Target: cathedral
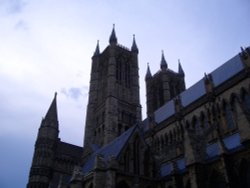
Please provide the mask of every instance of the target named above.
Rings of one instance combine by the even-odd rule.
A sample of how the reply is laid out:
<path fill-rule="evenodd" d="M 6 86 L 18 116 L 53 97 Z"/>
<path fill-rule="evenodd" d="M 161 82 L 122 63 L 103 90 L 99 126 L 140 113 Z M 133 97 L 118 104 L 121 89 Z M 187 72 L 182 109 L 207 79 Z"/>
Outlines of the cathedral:
<path fill-rule="evenodd" d="M 241 49 L 241 51 L 212 72 L 207 74 L 192 86 L 186 89 L 185 82 L 185 73 L 179 61 L 178 72 L 171 70 L 168 65 L 163 52 L 157 73 L 151 74 L 149 65 L 145 74 L 147 118 L 142 119 L 141 115 L 138 57 L 139 51 L 134 37 L 130 49 L 119 44 L 114 27 L 108 40 L 109 44 L 101 53 L 98 42 L 92 58 L 92 63 L 83 147 L 76 146 L 69 143 L 62 142 L 59 137 L 59 126 L 57 112 L 56 93 L 45 116 L 42 120 L 38 131 L 27 187 L 32 188 L 237 188 L 250 188 L 250 47 Z"/>

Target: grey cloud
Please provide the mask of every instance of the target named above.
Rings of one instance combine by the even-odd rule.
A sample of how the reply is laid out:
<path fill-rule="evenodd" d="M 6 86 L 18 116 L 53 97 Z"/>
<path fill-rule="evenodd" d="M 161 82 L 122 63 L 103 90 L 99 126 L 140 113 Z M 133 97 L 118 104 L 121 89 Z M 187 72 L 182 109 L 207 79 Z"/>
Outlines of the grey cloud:
<path fill-rule="evenodd" d="M 24 7 L 27 3 L 22 0 L 0 0 L 0 7 L 1 7 L 0 11 L 3 11 L 5 15 L 6 14 L 13 14 L 20 13 L 23 9 Z"/>
<path fill-rule="evenodd" d="M 61 91 L 62 94 L 66 95 L 66 96 L 76 100 L 80 98 L 78 97 L 84 96 L 83 90 L 84 92 L 85 88 L 86 87 L 81 88 L 73 87 L 72 88 L 66 89 L 67 88 L 62 88 Z"/>
<path fill-rule="evenodd" d="M 16 29 L 27 30 L 28 28 L 27 24 L 25 24 L 27 23 L 22 20 L 19 20 L 16 24 L 14 28 Z"/>

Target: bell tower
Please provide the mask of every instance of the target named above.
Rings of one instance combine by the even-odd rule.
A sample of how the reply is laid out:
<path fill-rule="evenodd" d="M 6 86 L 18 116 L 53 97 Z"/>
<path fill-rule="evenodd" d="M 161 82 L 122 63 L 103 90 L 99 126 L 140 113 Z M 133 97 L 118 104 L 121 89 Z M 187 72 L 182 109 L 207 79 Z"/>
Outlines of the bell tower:
<path fill-rule="evenodd" d="M 90 83 L 89 96 L 87 111 L 85 130 L 84 146 L 88 146 L 92 144 L 96 144 L 103 147 L 105 145 L 121 134 L 137 122 L 141 121 L 141 108 L 139 94 L 139 84 L 138 61 L 138 52 L 139 54 L 134 35 L 131 49 L 125 47 L 119 44 L 116 35 L 115 28 L 113 27 L 109 40 L 109 44 L 101 54 L 98 41 L 96 49 L 92 58 L 92 66 Z"/>
<path fill-rule="evenodd" d="M 150 71 L 149 65 L 148 64 L 147 72 L 145 76 L 146 88 L 147 113 L 148 116 L 151 116 L 154 112 L 156 110 L 162 106 L 168 101 L 172 99 L 185 90 L 185 75 L 183 69 L 179 60 L 178 61 L 178 72 L 175 72 L 168 68 L 167 62 L 166 62 L 163 51 L 162 50 L 162 54 L 160 64 L 160 69 L 157 73 L 152 76 L 152 75 Z"/>

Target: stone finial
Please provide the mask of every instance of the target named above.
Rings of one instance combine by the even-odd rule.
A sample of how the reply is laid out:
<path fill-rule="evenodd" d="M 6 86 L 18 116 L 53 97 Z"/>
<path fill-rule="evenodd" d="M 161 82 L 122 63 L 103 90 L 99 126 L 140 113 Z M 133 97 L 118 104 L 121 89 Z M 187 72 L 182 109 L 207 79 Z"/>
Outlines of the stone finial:
<path fill-rule="evenodd" d="M 99 44 L 99 40 L 97 40 L 97 43 L 96 48 L 94 54 L 94 56 L 98 56 L 100 53 Z"/>
<path fill-rule="evenodd" d="M 150 63 L 147 63 L 147 72 L 145 76 L 145 80 L 147 80 L 153 77 L 152 76 L 150 69 L 149 64 Z"/>
<path fill-rule="evenodd" d="M 117 39 L 115 31 L 115 24 L 113 24 L 113 28 L 109 39 L 109 43 L 111 44 L 115 44 L 116 46 L 117 42 Z"/>
<path fill-rule="evenodd" d="M 138 53 L 139 52 L 138 48 L 136 44 L 135 37 L 135 35 L 133 35 L 133 41 L 131 49 L 132 52 Z"/>
<path fill-rule="evenodd" d="M 162 70 L 166 70 L 168 67 L 166 60 L 165 61 L 164 51 L 162 50 L 161 62 L 160 66 Z"/>

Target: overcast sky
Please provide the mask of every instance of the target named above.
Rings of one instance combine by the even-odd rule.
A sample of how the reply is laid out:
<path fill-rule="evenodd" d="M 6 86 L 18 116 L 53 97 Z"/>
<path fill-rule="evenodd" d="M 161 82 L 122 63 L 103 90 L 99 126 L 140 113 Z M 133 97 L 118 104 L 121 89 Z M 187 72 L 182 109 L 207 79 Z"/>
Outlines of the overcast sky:
<path fill-rule="evenodd" d="M 161 50 L 164 50 L 166 60 L 170 69 L 177 71 L 178 59 L 180 59 L 186 76 L 186 84 L 188 88 L 204 76 L 204 72 L 209 73 L 238 53 L 241 46 L 245 47 L 250 46 L 250 0 L 244 0 L 148 0 L 129 0 L 125 1 L 109 0 L 16 0 L 0 0 L 0 127 L 0 149 L 1 153 L 0 162 L 0 188 L 26 187 L 29 169 L 31 164 L 35 140 L 41 119 L 46 113 L 56 90 L 58 94 L 58 108 L 61 140 L 74 144 L 82 146 L 90 72 L 91 57 L 99 39 L 101 52 L 108 44 L 108 40 L 114 23 L 119 43 L 130 48 L 132 44 L 132 37 L 135 33 L 139 53 L 141 101 L 143 108 L 143 115 L 145 119 L 145 91 L 144 78 L 148 61 L 153 74 L 158 71 L 160 66 Z"/>

